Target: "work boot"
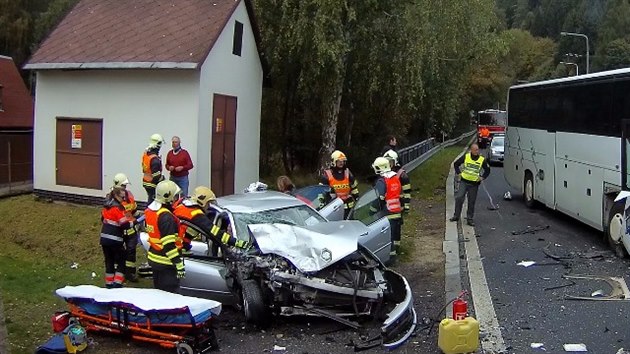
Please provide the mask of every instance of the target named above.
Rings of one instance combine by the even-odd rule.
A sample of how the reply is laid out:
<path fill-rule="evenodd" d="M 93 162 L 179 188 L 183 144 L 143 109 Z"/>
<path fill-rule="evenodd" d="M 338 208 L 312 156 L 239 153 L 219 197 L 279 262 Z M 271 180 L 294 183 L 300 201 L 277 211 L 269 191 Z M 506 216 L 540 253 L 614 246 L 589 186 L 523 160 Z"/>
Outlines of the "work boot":
<path fill-rule="evenodd" d="M 467 219 L 467 225 L 471 226 L 475 226 L 475 224 L 473 220 L 471 219 Z"/>
<path fill-rule="evenodd" d="M 139 282 L 139 279 L 135 272 L 133 273 L 130 272 L 125 275 L 125 279 L 131 282 L 135 283 Z"/>
<path fill-rule="evenodd" d="M 450 218 L 449 221 L 454 222 L 458 221 L 459 219 L 460 218 L 454 216 Z"/>

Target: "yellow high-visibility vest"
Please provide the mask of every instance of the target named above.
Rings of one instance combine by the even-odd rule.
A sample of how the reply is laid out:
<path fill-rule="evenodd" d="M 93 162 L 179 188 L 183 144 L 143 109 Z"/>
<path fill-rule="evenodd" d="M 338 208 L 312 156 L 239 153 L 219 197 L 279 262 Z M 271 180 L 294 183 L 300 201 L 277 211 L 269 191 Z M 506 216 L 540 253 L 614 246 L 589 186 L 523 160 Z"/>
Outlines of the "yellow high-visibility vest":
<path fill-rule="evenodd" d="M 477 160 L 473 160 L 470 153 L 467 153 L 465 156 L 464 166 L 461 173 L 461 178 L 468 181 L 475 182 L 480 182 L 480 174 L 484 159 L 484 156 L 479 156 Z"/>

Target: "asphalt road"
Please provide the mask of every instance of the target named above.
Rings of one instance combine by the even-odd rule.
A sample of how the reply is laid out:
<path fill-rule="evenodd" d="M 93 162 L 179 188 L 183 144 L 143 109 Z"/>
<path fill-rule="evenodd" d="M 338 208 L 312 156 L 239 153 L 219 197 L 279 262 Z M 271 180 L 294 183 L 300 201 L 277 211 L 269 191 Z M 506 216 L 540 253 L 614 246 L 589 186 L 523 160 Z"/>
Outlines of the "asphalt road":
<path fill-rule="evenodd" d="M 510 353 L 529 353 L 543 350 L 530 348 L 531 343 L 543 343 L 547 353 L 564 353 L 563 345 L 569 343 L 584 343 L 589 353 L 617 353 L 620 348 L 630 349 L 630 301 L 579 301 L 564 299 L 569 295 L 590 297 L 593 291 L 602 290 L 607 293 L 610 289 L 603 281 L 577 281 L 575 285 L 560 287 L 572 283 L 561 277 L 566 274 L 584 274 L 627 278 L 630 262 L 626 259 L 617 259 L 610 251 L 599 232 L 570 218 L 541 206 L 529 210 L 524 204 L 520 194 L 511 189 L 513 201 L 503 201 L 503 195 L 509 188 L 504 178 L 502 166 L 493 167 L 490 177 L 484 182 L 491 197 L 500 208 L 495 211 L 489 210 L 490 202 L 483 188 L 479 189 L 475 219 L 477 239 L 491 296 L 503 338 Z M 514 231 L 530 230 L 549 226 L 544 230 L 513 235 Z M 536 261 L 535 265 L 526 268 L 516 264 L 523 261 Z M 562 257 L 560 262 L 544 254 L 546 246 L 550 255 Z"/>

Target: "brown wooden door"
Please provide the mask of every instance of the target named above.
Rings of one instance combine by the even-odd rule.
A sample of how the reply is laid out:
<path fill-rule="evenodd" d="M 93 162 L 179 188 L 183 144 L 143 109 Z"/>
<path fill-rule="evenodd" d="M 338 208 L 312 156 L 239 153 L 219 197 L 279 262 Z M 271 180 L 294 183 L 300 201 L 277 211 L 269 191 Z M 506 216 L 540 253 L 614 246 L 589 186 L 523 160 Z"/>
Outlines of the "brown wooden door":
<path fill-rule="evenodd" d="M 211 187 L 214 193 L 218 196 L 234 194 L 235 160 L 236 117 L 237 101 L 236 97 L 215 94 L 213 98 L 212 148 L 211 155 Z"/>
<path fill-rule="evenodd" d="M 70 186 L 102 190 L 102 120 L 91 119 L 57 118 L 56 135 L 56 184 Z"/>

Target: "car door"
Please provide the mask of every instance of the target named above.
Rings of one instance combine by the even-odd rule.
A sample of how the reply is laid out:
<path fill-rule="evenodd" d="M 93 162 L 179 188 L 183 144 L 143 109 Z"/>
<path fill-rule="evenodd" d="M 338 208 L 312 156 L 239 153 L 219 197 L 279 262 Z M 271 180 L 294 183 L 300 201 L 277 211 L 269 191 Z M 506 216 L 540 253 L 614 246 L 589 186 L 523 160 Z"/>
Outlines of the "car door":
<path fill-rule="evenodd" d="M 320 215 L 324 216 L 327 220 L 332 221 L 340 221 L 344 219 L 344 204 L 342 198 L 334 198 L 333 200 L 321 209 L 319 211 Z"/>
<path fill-rule="evenodd" d="M 387 217 L 387 212 L 383 207 L 381 202 L 375 189 L 371 189 L 364 194 L 359 198 L 349 216 L 349 220 L 358 220 L 368 227 L 368 231 L 359 237 L 359 242 L 371 251 L 384 263 L 388 262 L 390 257 L 389 254 L 391 246 L 391 229 L 389 221 Z"/>

